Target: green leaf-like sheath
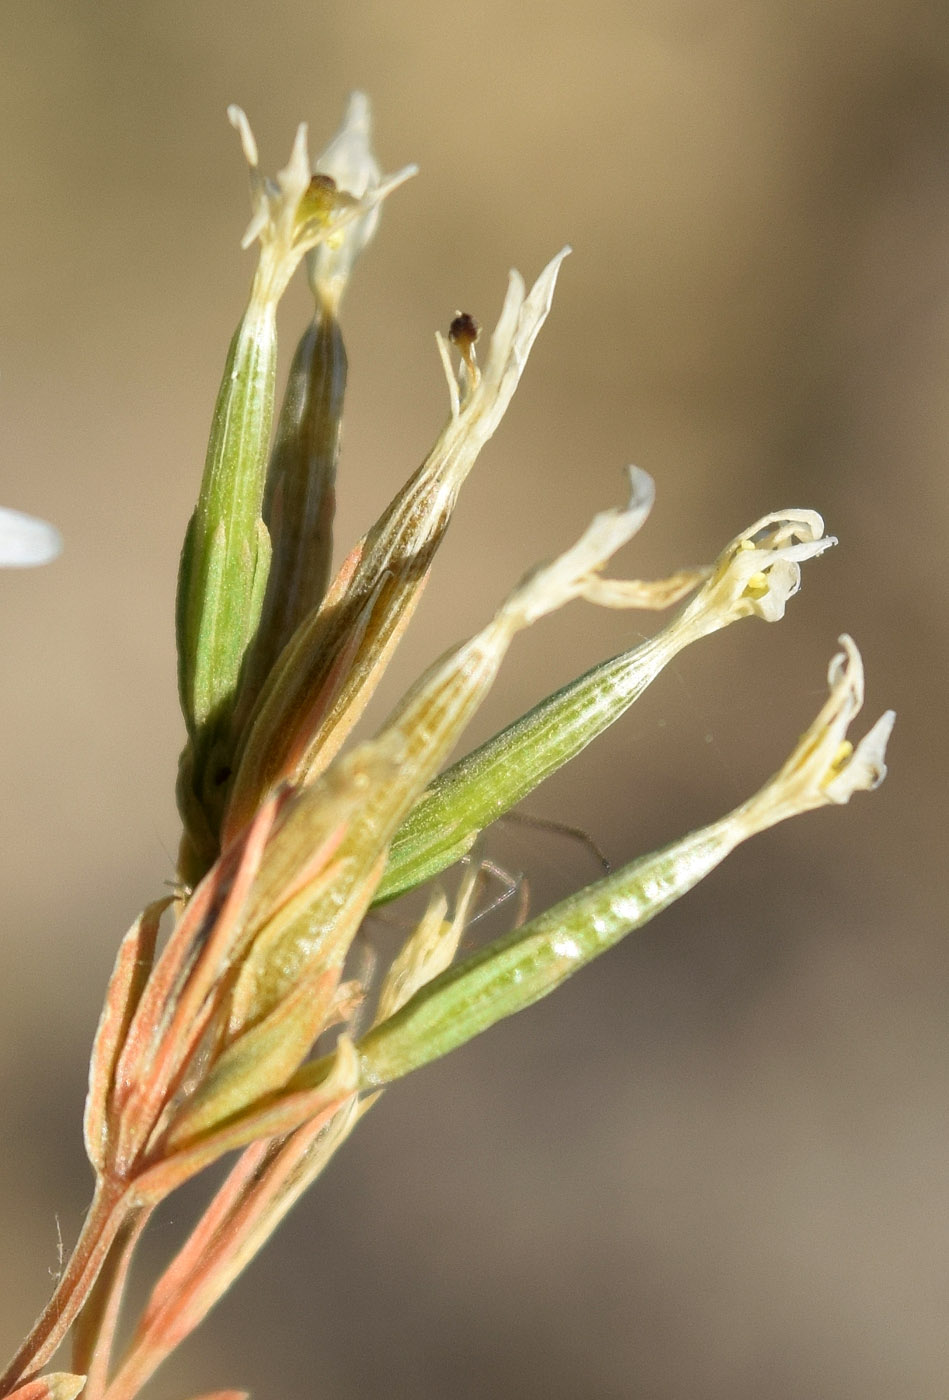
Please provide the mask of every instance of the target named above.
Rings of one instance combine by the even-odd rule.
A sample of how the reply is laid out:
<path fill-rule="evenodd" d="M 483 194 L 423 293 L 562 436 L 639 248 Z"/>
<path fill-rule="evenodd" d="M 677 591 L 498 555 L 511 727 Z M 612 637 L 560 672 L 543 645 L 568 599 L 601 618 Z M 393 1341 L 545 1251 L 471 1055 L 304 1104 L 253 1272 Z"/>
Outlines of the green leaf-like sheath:
<path fill-rule="evenodd" d="M 543 701 L 450 768 L 430 785 L 394 837 L 386 870 L 375 901 L 381 904 L 439 873 L 467 853 L 482 830 L 512 808 L 553 772 L 568 762 L 634 703 L 670 658 L 673 648 L 654 639 L 596 666 Z"/>
<path fill-rule="evenodd" d="M 365 1090 L 376 1089 L 455 1049 L 500 1020 L 523 1009 L 548 994 L 580 968 L 645 923 L 694 886 L 730 853 L 746 832 L 728 817 L 646 857 L 590 886 L 448 970 L 420 990 L 399 1012 L 373 1029 L 357 1047 L 360 1060 L 360 1083 Z"/>
<path fill-rule="evenodd" d="M 267 557 L 260 547 L 262 499 L 273 410 L 276 346 L 274 307 L 251 304 L 232 339 L 214 412 L 205 468 L 199 498 L 185 543 L 179 576 L 178 621 L 179 679 L 182 705 L 190 736 L 199 738 L 209 723 L 220 725 L 233 700 L 246 650 L 255 633 L 266 583 Z"/>

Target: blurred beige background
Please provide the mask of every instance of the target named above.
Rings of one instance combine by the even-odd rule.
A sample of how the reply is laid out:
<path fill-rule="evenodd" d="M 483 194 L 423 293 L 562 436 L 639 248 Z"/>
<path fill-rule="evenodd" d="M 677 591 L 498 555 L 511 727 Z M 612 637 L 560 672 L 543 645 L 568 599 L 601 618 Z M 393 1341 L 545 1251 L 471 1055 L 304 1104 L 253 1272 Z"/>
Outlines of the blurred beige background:
<path fill-rule="evenodd" d="M 623 571 L 647 573 L 706 558 L 764 511 L 794 504 L 820 508 L 842 546 L 807 571 L 804 590 L 779 628 L 747 623 L 686 656 L 617 728 L 527 804 L 530 812 L 583 826 L 620 862 L 726 810 L 772 772 L 819 705 L 837 633 L 851 630 L 866 656 L 870 718 L 890 704 L 899 712 L 889 779 L 880 793 L 761 836 L 690 897 L 547 1002 L 388 1094 L 268 1252 L 150 1392 L 169 1400 L 230 1383 L 280 1400 L 517 1397 L 527 1400 L 887 1400 L 949 1393 L 949 963 L 945 909 L 947 447 L 949 443 L 949 15 L 941 0 L 590 0 L 589 4 L 297 3 L 7 3 L 0 7 L 0 502 L 55 519 L 67 540 L 63 558 L 45 572 L 0 575 L 2 828 L 0 1342 L 10 1349 L 50 1290 L 59 1229 L 73 1239 L 90 1185 L 79 1142 L 85 1062 L 117 936 L 174 870 L 173 774 L 181 736 L 173 676 L 172 599 L 180 538 L 195 495 L 216 382 L 252 269 L 237 245 L 247 217 L 246 178 L 225 103 L 247 107 L 268 170 L 284 162 L 296 121 L 309 118 L 314 150 L 332 135 L 352 86 L 372 94 L 384 167 L 419 160 L 422 176 L 393 197 L 344 308 L 352 374 L 338 513 L 343 544 L 360 533 L 426 451 L 447 410 L 432 334 L 460 306 L 491 323 L 511 264 L 531 278 L 566 240 L 575 249 L 510 416 L 473 475 L 395 679 L 404 683 L 453 640 L 473 630 L 527 565 L 569 543 L 593 511 L 622 498 L 621 466 L 633 459 L 657 477 L 658 507 Z M 473 739 L 653 624 L 575 607 L 519 643 Z M 511 869 L 528 871 L 538 906 L 596 873 L 580 847 L 550 834 L 508 827 L 490 848 Z M 145 1258 L 167 1253 L 193 1202 L 167 1208 Z M 306 306 L 299 290 L 287 300 L 283 344 L 291 348 Z"/>

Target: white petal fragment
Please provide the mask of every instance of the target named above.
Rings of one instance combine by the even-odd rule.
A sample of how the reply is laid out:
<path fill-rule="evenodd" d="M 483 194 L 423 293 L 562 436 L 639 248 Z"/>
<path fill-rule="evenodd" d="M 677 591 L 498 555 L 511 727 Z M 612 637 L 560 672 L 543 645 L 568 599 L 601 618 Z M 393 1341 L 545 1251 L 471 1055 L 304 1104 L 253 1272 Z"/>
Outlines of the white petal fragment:
<path fill-rule="evenodd" d="M 39 519 L 12 509 L 0 508 L 0 566 L 11 567 L 24 567 L 48 563 L 61 552 L 62 542 L 59 533 L 53 526 Z"/>

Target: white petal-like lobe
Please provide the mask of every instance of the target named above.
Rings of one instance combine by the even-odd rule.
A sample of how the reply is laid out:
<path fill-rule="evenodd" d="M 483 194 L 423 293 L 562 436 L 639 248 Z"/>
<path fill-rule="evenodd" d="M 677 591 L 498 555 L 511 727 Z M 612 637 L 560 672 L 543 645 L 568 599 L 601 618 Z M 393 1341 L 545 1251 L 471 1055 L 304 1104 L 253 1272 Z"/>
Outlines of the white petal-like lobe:
<path fill-rule="evenodd" d="M 886 776 L 885 747 L 895 719 L 892 711 L 885 712 L 855 749 L 846 735 L 850 726 L 864 704 L 864 674 L 861 656 L 852 638 L 845 634 L 838 639 L 843 649 L 832 658 L 828 671 L 829 696 L 818 715 L 802 736 L 789 758 L 771 781 L 733 815 L 749 832 L 762 830 L 790 816 L 830 804 L 845 804 L 855 792 L 874 790 Z"/>
<path fill-rule="evenodd" d="M 824 785 L 824 793 L 830 801 L 840 804 L 847 803 L 854 792 L 875 790 L 883 781 L 887 773 L 885 758 L 886 748 L 896 717 L 894 710 L 886 710 L 860 742 L 840 774 Z"/>
<path fill-rule="evenodd" d="M 350 98 L 342 126 L 329 145 L 315 162 L 315 170 L 332 178 L 338 187 L 361 200 L 379 188 L 383 175 L 371 148 L 371 110 L 365 94 L 355 91 Z M 311 286 L 333 305 L 338 302 L 347 283 L 356 259 L 374 235 L 381 211 L 381 201 L 369 202 L 365 212 L 348 226 L 341 239 L 332 245 L 320 244 L 308 254 Z"/>
<path fill-rule="evenodd" d="M 315 162 L 315 169 L 333 178 L 340 187 L 359 198 L 381 181 L 381 171 L 371 149 L 371 116 L 368 100 L 362 92 L 353 92 L 350 97 L 346 113 L 340 130 Z"/>
<path fill-rule="evenodd" d="M 46 522 L 18 511 L 0 507 L 0 567 L 25 567 L 43 564 L 52 561 L 60 552 L 63 545 L 58 530 Z"/>

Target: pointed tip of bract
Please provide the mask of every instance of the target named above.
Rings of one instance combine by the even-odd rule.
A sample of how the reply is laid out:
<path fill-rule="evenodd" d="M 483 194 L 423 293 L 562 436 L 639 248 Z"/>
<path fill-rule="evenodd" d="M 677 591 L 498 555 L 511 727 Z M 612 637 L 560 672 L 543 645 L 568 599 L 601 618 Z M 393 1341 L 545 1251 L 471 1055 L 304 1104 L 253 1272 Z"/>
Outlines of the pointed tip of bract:
<path fill-rule="evenodd" d="M 524 304 L 525 319 L 529 321 L 540 318 L 540 325 L 549 313 L 554 291 L 562 264 L 572 250 L 569 245 L 565 245 L 545 266 L 536 280 Z"/>
<path fill-rule="evenodd" d="M 534 285 L 536 289 L 544 284 L 547 279 L 556 279 L 563 261 L 573 252 L 572 245 L 566 244 L 556 254 L 551 257 L 540 273 Z M 512 269 L 512 274 L 517 271 Z"/>

